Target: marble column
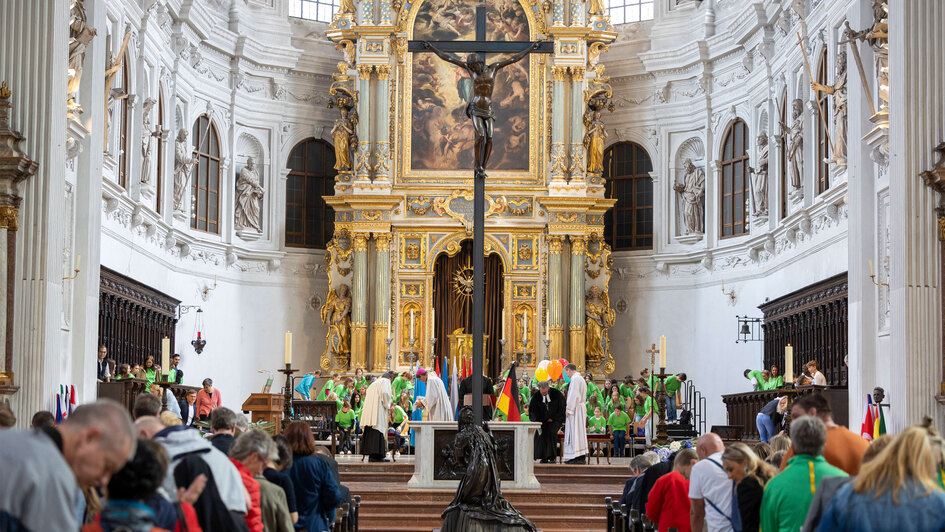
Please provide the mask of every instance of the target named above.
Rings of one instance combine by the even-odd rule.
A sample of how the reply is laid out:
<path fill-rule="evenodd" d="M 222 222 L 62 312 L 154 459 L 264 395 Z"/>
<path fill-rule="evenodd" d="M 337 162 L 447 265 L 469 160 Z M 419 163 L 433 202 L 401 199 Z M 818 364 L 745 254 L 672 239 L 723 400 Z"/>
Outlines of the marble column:
<path fill-rule="evenodd" d="M 13 330 L 12 347 L 16 383 L 21 388 L 13 398 L 12 407 L 23 428 L 35 411 L 49 408 L 59 383 L 75 384 L 78 391 L 87 385 L 93 387 L 95 382 L 76 382 L 69 373 L 72 366 L 71 349 L 61 347 L 69 333 L 61 330 L 62 247 L 64 195 L 66 176 L 66 138 L 68 49 L 70 10 L 69 2 L 0 1 L 0 81 L 6 81 L 16 101 L 9 118 L 25 138 L 21 149 L 39 164 L 39 172 L 24 183 L 19 214 L 20 226 L 14 235 L 17 247 L 15 286 L 7 285 L 3 288 L 15 291 L 13 313 L 16 317 Z M 85 69 L 82 93 L 88 94 L 84 81 L 103 74 Z M 87 151 L 96 148 L 94 143 L 85 147 Z M 87 59 L 96 52 L 91 47 Z"/>
<path fill-rule="evenodd" d="M 583 96 L 585 67 L 570 67 L 572 79 L 571 110 L 571 143 L 570 156 L 571 160 L 570 171 L 570 184 L 585 184 L 585 166 L 583 140 L 584 133 L 583 114 L 585 106 Z"/>
<path fill-rule="evenodd" d="M 569 327 L 570 331 L 570 347 L 569 360 L 576 365 L 579 371 L 583 372 L 585 363 L 585 259 L 587 247 L 586 239 L 582 236 L 573 236 L 569 238 L 571 242 L 570 317 Z"/>
<path fill-rule="evenodd" d="M 353 264 L 351 330 L 351 352 L 349 368 L 365 367 L 367 347 L 367 301 L 368 297 L 367 288 L 367 242 L 370 235 L 366 233 L 358 233 L 354 235 L 353 248 Z"/>
<path fill-rule="evenodd" d="M 374 167 L 376 183 L 389 183 L 391 170 L 390 146 L 389 137 L 390 132 L 389 81 L 391 67 L 387 65 L 376 65 L 378 75 L 377 94 L 378 99 L 377 112 L 377 139 L 375 149 L 375 163 Z"/>
<path fill-rule="evenodd" d="M 373 372 L 383 372 L 386 368 L 387 345 L 385 341 L 389 335 L 390 319 L 391 286 L 390 273 L 390 245 L 391 235 L 387 233 L 375 233 L 376 259 L 376 273 L 373 328 Z"/>
<path fill-rule="evenodd" d="M 933 148 L 945 139 L 942 92 L 945 82 L 945 43 L 941 22 L 945 17 L 945 2 L 934 0 L 893 0 L 889 3 L 890 163 L 889 167 L 891 266 L 890 280 L 891 320 L 888 360 L 892 366 L 888 373 L 877 372 L 880 386 L 888 379 L 887 397 L 893 409 L 886 419 L 888 431 L 894 433 L 921 420 L 923 415 L 932 415 L 937 427 L 945 423 L 945 407 L 937 403 L 934 396 L 942 392 L 943 371 L 941 270 L 943 266 L 937 236 L 936 208 L 941 198 L 923 183 L 917 175 L 930 169 L 936 159 Z"/>
<path fill-rule="evenodd" d="M 565 125 L 563 112 L 554 112 L 552 116 L 552 133 L 550 176 L 551 183 L 564 184 L 567 170 L 567 160 L 565 142 Z M 564 96 L 565 84 L 567 77 L 567 66 L 553 66 L 552 70 L 553 82 L 553 109 L 560 110 L 565 108 Z"/>
<path fill-rule="evenodd" d="M 556 359 L 562 357 L 565 351 L 564 346 L 563 293 L 563 287 L 561 282 L 562 270 L 561 256 L 562 252 L 563 237 L 550 235 L 548 248 L 547 284 L 548 326 L 548 334 L 551 341 L 549 348 L 549 358 Z"/>
<path fill-rule="evenodd" d="M 371 149 L 370 134 L 372 121 L 370 112 L 371 84 L 371 73 L 374 67 L 373 65 L 358 65 L 359 90 L 358 99 L 358 124 L 357 128 L 358 138 L 358 145 L 355 155 L 354 167 L 355 182 L 370 182 L 370 159 Z"/>

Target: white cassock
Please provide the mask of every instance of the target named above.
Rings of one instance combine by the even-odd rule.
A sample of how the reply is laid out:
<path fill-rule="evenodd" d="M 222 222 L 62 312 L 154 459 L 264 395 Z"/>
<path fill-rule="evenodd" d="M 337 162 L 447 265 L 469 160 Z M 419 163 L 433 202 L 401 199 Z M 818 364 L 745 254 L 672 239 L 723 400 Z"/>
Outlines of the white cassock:
<path fill-rule="evenodd" d="M 584 379 L 579 373 L 575 373 L 570 382 L 566 410 L 567 414 L 565 426 L 563 459 L 568 460 L 587 455 L 588 451 L 586 428 L 587 421 L 586 416 L 586 383 Z"/>
<path fill-rule="evenodd" d="M 385 378 L 379 378 L 371 383 L 366 392 L 365 404 L 361 418 L 361 426 L 367 426 L 372 427 L 386 437 L 388 428 L 388 412 L 392 404 L 392 397 L 391 382 Z"/>
<path fill-rule="evenodd" d="M 450 398 L 441 379 L 434 372 L 427 372 L 426 393 L 423 399 L 424 406 L 429 421 L 453 421 L 453 413 Z"/>

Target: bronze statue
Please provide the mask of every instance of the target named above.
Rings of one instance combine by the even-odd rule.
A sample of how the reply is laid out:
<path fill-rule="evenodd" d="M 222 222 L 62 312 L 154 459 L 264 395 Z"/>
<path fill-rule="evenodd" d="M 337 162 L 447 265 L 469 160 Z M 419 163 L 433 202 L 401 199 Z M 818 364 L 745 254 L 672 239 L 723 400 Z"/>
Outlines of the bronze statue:
<path fill-rule="evenodd" d="M 479 426 L 475 423 L 473 408 L 467 405 L 461 408 L 458 418 L 458 432 L 453 443 L 453 452 L 456 463 L 465 470 L 453 500 L 443 513 L 444 522 L 441 531 L 446 532 L 462 531 L 471 532 L 501 531 L 505 532 L 536 531 L 535 525 L 518 511 L 502 496 L 496 462 L 497 444 L 487 424 Z"/>
<path fill-rule="evenodd" d="M 473 96 L 468 102 L 466 108 L 466 115 L 472 119 L 476 135 L 475 142 L 475 173 L 484 175 L 484 170 L 492 150 L 493 127 L 495 115 L 492 98 L 495 82 L 495 76 L 498 70 L 521 60 L 533 50 L 540 46 L 540 41 L 534 43 L 531 47 L 521 51 L 507 59 L 487 65 L 478 53 L 470 53 L 464 61 L 454 54 L 449 54 L 438 49 L 425 40 L 422 45 L 444 60 L 465 69 L 472 79 L 473 87 Z"/>

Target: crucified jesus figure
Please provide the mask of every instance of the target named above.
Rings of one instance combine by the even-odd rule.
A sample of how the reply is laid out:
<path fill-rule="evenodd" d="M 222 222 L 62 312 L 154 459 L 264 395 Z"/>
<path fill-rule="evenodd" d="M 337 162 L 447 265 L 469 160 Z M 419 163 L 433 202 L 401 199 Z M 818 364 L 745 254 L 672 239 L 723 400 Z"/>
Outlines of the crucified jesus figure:
<path fill-rule="evenodd" d="M 521 51 L 507 59 L 490 64 L 486 64 L 479 53 L 470 53 L 465 61 L 454 54 L 447 53 L 438 49 L 425 40 L 422 45 L 442 59 L 466 70 L 472 79 L 473 85 L 473 94 L 466 105 L 466 115 L 472 119 L 476 135 L 475 142 L 475 173 L 484 175 L 486 164 L 492 151 L 493 135 L 495 113 L 492 99 L 495 82 L 495 74 L 502 68 L 519 61 L 541 45 L 541 41 L 534 42 L 532 46 Z"/>

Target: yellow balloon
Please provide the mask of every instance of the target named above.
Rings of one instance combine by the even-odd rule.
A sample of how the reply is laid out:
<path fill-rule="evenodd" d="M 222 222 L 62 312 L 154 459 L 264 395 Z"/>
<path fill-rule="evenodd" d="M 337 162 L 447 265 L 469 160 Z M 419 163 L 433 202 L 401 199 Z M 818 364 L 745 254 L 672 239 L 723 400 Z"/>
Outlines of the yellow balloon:
<path fill-rule="evenodd" d="M 548 380 L 549 375 L 545 369 L 546 368 L 541 368 L 539 367 L 536 371 L 535 375 L 536 379 L 540 382 Z"/>

